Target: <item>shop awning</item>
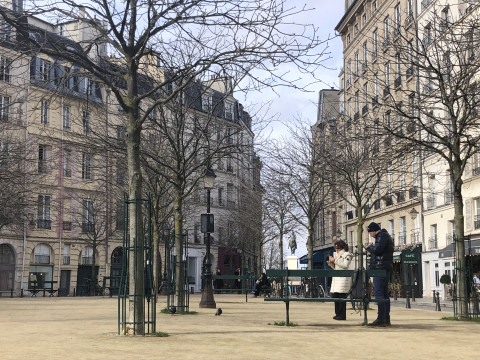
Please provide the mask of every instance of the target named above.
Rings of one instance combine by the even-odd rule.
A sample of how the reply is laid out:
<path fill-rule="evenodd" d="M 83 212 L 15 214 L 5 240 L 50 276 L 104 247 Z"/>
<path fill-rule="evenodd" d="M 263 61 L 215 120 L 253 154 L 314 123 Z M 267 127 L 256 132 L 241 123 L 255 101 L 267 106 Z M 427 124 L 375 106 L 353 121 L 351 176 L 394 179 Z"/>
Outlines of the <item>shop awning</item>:
<path fill-rule="evenodd" d="M 393 261 L 396 262 L 400 262 L 401 260 L 401 252 L 394 252 L 393 255 Z"/>
<path fill-rule="evenodd" d="M 331 248 L 327 248 L 319 250 L 314 251 L 313 256 L 313 263 L 316 264 L 323 264 L 325 261 L 326 256 L 331 255 L 332 255 L 333 251 L 333 247 L 329 247 Z M 301 257 L 300 258 L 300 264 L 308 264 L 308 254 L 306 254 Z"/>

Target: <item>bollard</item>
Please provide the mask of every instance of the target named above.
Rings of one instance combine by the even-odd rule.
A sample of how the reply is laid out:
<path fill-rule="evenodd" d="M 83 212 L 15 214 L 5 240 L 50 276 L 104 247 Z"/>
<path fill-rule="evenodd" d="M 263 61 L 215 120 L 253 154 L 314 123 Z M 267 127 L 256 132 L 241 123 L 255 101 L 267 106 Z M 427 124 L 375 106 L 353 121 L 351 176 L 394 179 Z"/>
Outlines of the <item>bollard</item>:
<path fill-rule="evenodd" d="M 412 290 L 412 301 L 415 302 L 415 290 Z"/>
<path fill-rule="evenodd" d="M 409 309 L 411 308 L 409 293 L 409 291 L 407 291 L 406 294 L 406 308 Z"/>
<path fill-rule="evenodd" d="M 436 309 L 434 310 L 438 311 L 441 311 L 440 300 L 439 296 L 439 292 L 436 292 Z"/>
<path fill-rule="evenodd" d="M 436 299 L 435 290 L 431 290 L 433 291 L 433 303 L 436 303 Z"/>
<path fill-rule="evenodd" d="M 20 297 L 23 298 L 24 296 L 24 292 L 23 287 L 21 290 Z"/>
<path fill-rule="evenodd" d="M 13 294 L 14 290 L 12 288 L 11 291 L 10 298 L 13 298 Z"/>
<path fill-rule="evenodd" d="M 73 297 L 77 296 L 76 295 L 76 288 L 74 288 L 73 291 Z"/>

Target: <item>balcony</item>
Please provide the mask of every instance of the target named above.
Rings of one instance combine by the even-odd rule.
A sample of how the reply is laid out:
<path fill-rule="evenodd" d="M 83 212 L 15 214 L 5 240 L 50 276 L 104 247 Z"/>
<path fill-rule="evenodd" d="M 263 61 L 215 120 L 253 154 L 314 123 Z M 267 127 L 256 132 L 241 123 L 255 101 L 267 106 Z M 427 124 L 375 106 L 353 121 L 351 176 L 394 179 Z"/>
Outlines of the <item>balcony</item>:
<path fill-rule="evenodd" d="M 400 87 L 402 83 L 401 78 L 401 76 L 398 76 L 394 81 L 394 88 L 396 89 Z"/>
<path fill-rule="evenodd" d="M 389 95 L 390 93 L 390 88 L 391 87 L 387 86 L 383 89 L 383 96 L 385 97 Z"/>
<path fill-rule="evenodd" d="M 419 244 L 420 242 L 420 235 L 419 231 L 412 231 L 411 235 L 410 233 L 411 240 L 411 244 Z"/>
<path fill-rule="evenodd" d="M 444 192 L 444 203 L 447 204 L 452 204 L 454 201 L 454 196 L 452 191 L 449 190 Z"/>
<path fill-rule="evenodd" d="M 409 188 L 409 198 L 412 199 L 417 198 L 418 196 L 418 187 L 416 186 Z"/>
<path fill-rule="evenodd" d="M 89 233 L 94 232 L 95 227 L 93 222 L 83 222 L 82 225 L 82 232 L 85 233 Z"/>
<path fill-rule="evenodd" d="M 402 191 L 397 191 L 396 195 L 397 199 L 397 203 L 404 202 L 406 200 L 406 196 L 405 191 L 401 190 Z"/>
<path fill-rule="evenodd" d="M 446 244 L 447 246 L 454 243 L 454 234 L 448 233 L 447 233 L 445 237 L 446 239 Z"/>
<path fill-rule="evenodd" d="M 411 66 L 407 68 L 406 73 L 406 77 L 409 78 L 412 76 L 413 76 L 414 71 L 413 70 L 413 65 L 411 65 Z"/>
<path fill-rule="evenodd" d="M 428 239 L 429 249 L 433 250 L 438 248 L 438 246 L 437 235 L 433 236 Z"/>
<path fill-rule="evenodd" d="M 421 5 L 421 11 L 424 11 L 432 2 L 432 0 L 422 0 Z"/>
<path fill-rule="evenodd" d="M 407 133 L 414 133 L 416 129 L 415 122 L 411 121 L 407 123 L 406 129 Z"/>
<path fill-rule="evenodd" d="M 51 220 L 41 219 L 37 219 L 37 228 L 40 229 L 51 229 Z"/>
<path fill-rule="evenodd" d="M 474 228 L 475 230 L 480 229 L 480 215 L 475 215 L 474 218 Z"/>
<path fill-rule="evenodd" d="M 413 14 L 411 13 L 409 14 L 408 15 L 405 20 L 405 28 L 408 28 L 413 22 Z"/>
<path fill-rule="evenodd" d="M 362 116 L 365 115 L 368 111 L 368 104 L 365 104 L 362 108 Z"/>
<path fill-rule="evenodd" d="M 384 197 L 385 205 L 388 206 L 392 206 L 393 204 L 393 197 L 390 195 Z"/>

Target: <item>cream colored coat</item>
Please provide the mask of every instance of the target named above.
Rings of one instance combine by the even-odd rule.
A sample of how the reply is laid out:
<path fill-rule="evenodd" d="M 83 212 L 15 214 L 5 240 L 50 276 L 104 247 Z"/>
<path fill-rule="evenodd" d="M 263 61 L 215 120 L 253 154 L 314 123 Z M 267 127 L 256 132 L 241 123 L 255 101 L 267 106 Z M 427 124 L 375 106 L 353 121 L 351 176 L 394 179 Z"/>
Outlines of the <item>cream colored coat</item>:
<path fill-rule="evenodd" d="M 338 270 L 348 270 L 351 262 L 353 258 L 353 254 L 350 253 L 343 250 L 339 252 L 334 254 L 334 264 L 328 263 L 333 269 Z M 349 293 L 351 286 L 351 277 L 332 277 L 332 282 L 330 292 L 333 293 Z"/>

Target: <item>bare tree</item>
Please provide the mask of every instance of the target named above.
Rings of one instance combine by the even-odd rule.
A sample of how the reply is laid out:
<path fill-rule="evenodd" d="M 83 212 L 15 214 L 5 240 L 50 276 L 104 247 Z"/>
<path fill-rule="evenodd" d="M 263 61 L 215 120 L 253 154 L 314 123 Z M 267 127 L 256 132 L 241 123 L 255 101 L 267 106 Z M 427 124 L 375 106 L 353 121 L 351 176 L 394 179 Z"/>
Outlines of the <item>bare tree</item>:
<path fill-rule="evenodd" d="M 286 63 L 306 70 L 321 63 L 323 49 L 316 51 L 322 42 L 317 39 L 314 28 L 294 24 L 293 17 L 304 13 L 306 9 L 288 8 L 283 0 L 278 2 L 250 0 L 223 1 L 219 0 L 127 2 L 123 3 L 107 3 L 95 0 L 87 3 L 71 1 L 41 2 L 30 3 L 28 8 L 20 8 L 21 14 L 1 9 L 0 14 L 7 23 L 14 27 L 17 34 L 31 49 L 78 66 L 88 78 L 102 83 L 109 89 L 124 112 L 127 120 L 126 135 L 129 199 L 138 199 L 142 193 L 142 182 L 140 157 L 142 129 L 150 114 L 158 105 L 166 103 L 187 86 L 189 82 L 183 82 L 171 92 L 164 91 L 168 85 L 179 79 L 206 77 L 225 73 L 238 81 L 244 80 L 245 88 L 282 85 L 293 85 L 284 74 L 275 72 L 275 68 Z M 129 221 L 131 237 L 135 239 L 143 239 L 140 207 L 134 202 Z M 137 261 L 131 261 L 138 266 L 130 269 L 130 284 L 136 283 L 135 289 L 142 289 L 143 267 L 141 252 L 137 250 L 133 255 Z M 77 47 L 59 37 L 60 30 L 68 34 L 71 29 L 63 25 L 74 23 L 85 32 Z M 144 309 L 139 296 L 131 296 L 130 317 L 139 319 L 143 318 Z M 59 23 L 51 32 L 37 27 L 32 16 L 38 16 L 50 23 Z M 132 330 L 136 335 L 145 333 L 141 324 Z M 147 71 L 150 76 L 148 80 L 141 77 Z M 155 99 L 147 106 L 145 99 Z"/>
<path fill-rule="evenodd" d="M 389 89 L 380 103 L 383 113 L 392 115 L 380 117 L 382 131 L 388 136 L 406 144 L 411 148 L 421 151 L 423 165 L 436 164 L 441 160 L 445 162 L 449 175 L 448 183 L 453 192 L 455 229 L 457 296 L 459 300 L 459 317 L 468 317 L 468 300 L 466 286 L 465 233 L 464 208 L 462 190 L 465 176 L 470 176 L 470 163 L 478 157 L 480 149 L 477 144 L 480 139 L 478 123 L 478 108 L 480 104 L 478 78 L 480 63 L 476 54 L 480 45 L 479 29 L 480 19 L 479 13 L 474 11 L 463 17 L 451 13 L 453 9 L 435 6 L 430 13 L 422 18 L 417 27 L 408 29 L 401 27 L 396 40 L 390 43 L 383 62 L 389 61 L 395 69 L 395 92 L 392 85 L 381 80 L 380 84 Z M 414 87 L 406 85 L 408 80 L 413 80 Z M 381 79 L 389 79 L 382 75 Z"/>
<path fill-rule="evenodd" d="M 283 269 L 284 260 L 283 248 L 284 250 L 284 238 L 287 234 L 295 232 L 296 227 L 298 227 L 298 223 L 293 215 L 296 204 L 293 197 L 286 186 L 289 182 L 286 176 L 279 176 L 275 169 L 271 170 L 267 165 L 263 174 L 263 185 L 265 192 L 263 204 L 265 216 L 264 224 L 265 242 L 265 256 L 269 255 L 270 259 L 269 263 L 275 263 L 271 257 L 279 258 L 278 268 Z M 275 242 L 276 249 L 269 243 Z"/>

